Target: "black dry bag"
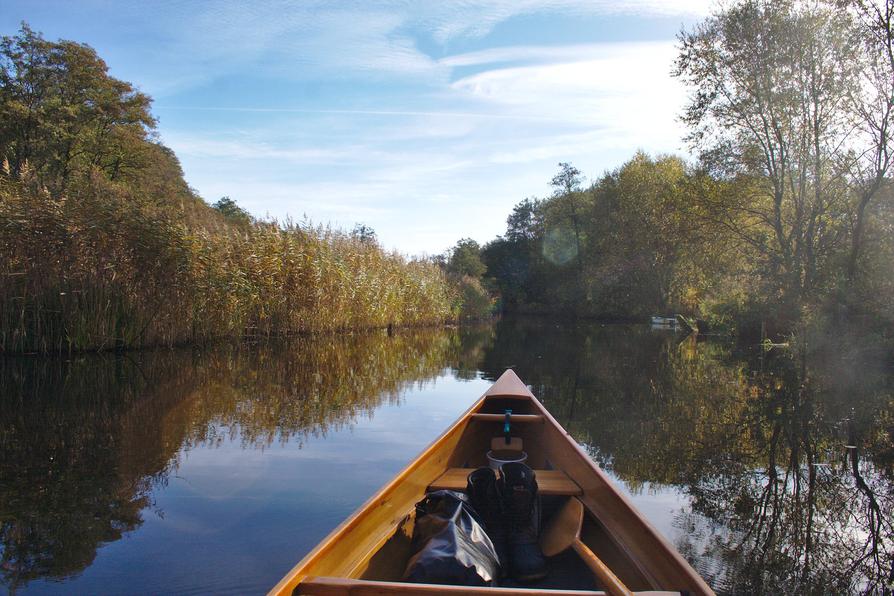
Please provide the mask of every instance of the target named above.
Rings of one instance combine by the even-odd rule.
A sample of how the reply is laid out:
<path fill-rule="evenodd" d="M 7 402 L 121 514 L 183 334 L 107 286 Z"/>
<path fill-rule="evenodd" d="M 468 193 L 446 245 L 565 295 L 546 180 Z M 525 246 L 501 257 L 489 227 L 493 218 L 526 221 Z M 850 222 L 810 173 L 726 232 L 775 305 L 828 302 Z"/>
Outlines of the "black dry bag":
<path fill-rule="evenodd" d="M 405 581 L 418 583 L 449 584 L 471 586 L 495 586 L 499 573 L 498 557 L 492 542 L 484 530 L 480 520 L 464 494 L 448 490 L 440 490 L 428 494 L 425 498 L 416 504 L 416 516 L 412 539 L 412 554 L 403 577 Z"/>

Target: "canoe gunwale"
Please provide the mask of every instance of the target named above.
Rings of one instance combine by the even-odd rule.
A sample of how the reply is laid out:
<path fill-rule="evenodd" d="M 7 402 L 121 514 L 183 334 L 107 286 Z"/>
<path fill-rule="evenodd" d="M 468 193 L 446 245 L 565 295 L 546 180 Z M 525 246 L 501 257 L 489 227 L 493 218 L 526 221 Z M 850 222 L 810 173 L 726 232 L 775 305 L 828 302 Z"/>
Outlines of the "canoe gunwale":
<path fill-rule="evenodd" d="M 412 511 L 412 503 L 405 512 L 395 508 L 401 499 L 388 500 L 406 484 L 411 491 L 414 484 L 424 483 L 422 491 L 449 467 L 449 462 L 471 422 L 488 424 L 493 415 L 476 422 L 475 415 L 489 398 L 501 398 L 529 401 L 531 411 L 525 414 L 525 421 L 533 421 L 532 413 L 542 418 L 543 450 L 550 464 L 559 468 L 582 488 L 581 500 L 590 516 L 597 520 L 606 537 L 633 566 L 656 594 L 663 593 L 659 587 L 671 585 L 695 594 L 713 594 L 711 588 L 670 543 L 634 506 L 630 498 L 624 494 L 590 456 L 556 420 L 510 368 L 477 400 L 402 470 L 343 521 L 294 566 L 269 592 L 267 596 L 289 594 L 306 579 L 326 581 L 326 593 L 376 593 L 374 586 L 387 586 L 387 593 L 398 592 L 399 583 L 355 579 L 355 575 L 391 538 Z M 319 562 L 326 568 L 326 558 L 339 544 L 339 540 L 363 523 L 372 524 L 378 508 L 385 517 L 372 527 L 368 543 L 360 546 L 345 563 L 346 576 L 331 577 L 332 573 L 320 573 Z M 442 463 L 442 470 L 432 478 L 423 477 Z M 492 588 L 494 594 L 501 594 L 501 588 Z M 595 595 L 602 592 L 576 592 Z M 555 593 L 575 593 L 567 590 Z"/>
<path fill-rule="evenodd" d="M 535 594 L 543 594 L 547 596 L 609 596 L 603 591 L 547 589 L 539 590 L 523 588 L 489 587 L 485 588 L 445 585 L 387 582 L 372 580 L 356 580 L 341 578 L 308 576 L 301 585 L 307 585 L 313 594 L 349 594 L 385 596 L 392 594 L 462 594 L 473 596 L 486 595 L 505 596 L 531 596 Z M 651 591 L 632 592 L 637 596 L 680 596 L 680 592 L 670 591 Z"/>
<path fill-rule="evenodd" d="M 577 453 L 582 461 L 589 469 L 609 489 L 609 493 L 623 505 L 638 523 L 642 532 L 652 538 L 669 562 L 686 576 L 691 586 L 690 590 L 702 594 L 715 594 L 702 578 L 670 543 L 634 505 L 630 498 L 618 489 L 615 484 L 565 428 L 557 421 L 539 400 L 532 396 L 534 407 L 539 409 L 545 420 L 544 428 L 551 427 L 560 433 L 563 438 Z M 598 500 L 588 493 L 582 482 L 566 469 L 564 471 L 584 489 L 584 493 L 580 498 L 589 514 L 598 519 L 604 530 L 617 547 L 626 554 L 628 558 L 649 581 L 654 586 L 659 586 L 666 582 L 660 580 L 646 564 L 646 558 L 630 549 L 631 542 L 622 536 L 617 524 L 613 524 L 612 520 L 598 514 L 602 508 Z"/>
<path fill-rule="evenodd" d="M 487 397 L 486 393 L 473 403 L 450 427 L 428 444 L 418 456 L 400 472 L 356 509 L 353 513 L 328 534 L 323 540 L 294 566 L 270 591 L 267 595 L 290 594 L 306 575 L 301 571 L 321 558 L 334 547 L 339 537 L 358 525 L 363 518 L 362 514 L 392 492 L 429 459 L 454 434 L 462 431 L 468 423 L 471 415 L 481 407 Z M 389 537 L 387 531 L 384 539 L 377 540 L 374 548 L 380 548 Z M 358 566 L 363 561 L 358 561 Z"/>

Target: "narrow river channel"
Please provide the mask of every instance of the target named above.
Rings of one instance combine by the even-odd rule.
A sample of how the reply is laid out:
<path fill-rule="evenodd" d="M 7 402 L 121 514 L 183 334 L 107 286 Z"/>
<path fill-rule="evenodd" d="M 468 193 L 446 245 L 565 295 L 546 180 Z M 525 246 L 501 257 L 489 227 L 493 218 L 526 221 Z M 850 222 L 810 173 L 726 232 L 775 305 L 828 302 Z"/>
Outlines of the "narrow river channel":
<path fill-rule="evenodd" d="M 550 410 L 719 593 L 841 593 L 879 590 L 889 581 L 894 553 L 894 373 L 872 357 L 801 358 L 793 348 L 743 349 L 721 339 L 697 339 L 641 326 L 565 324 L 545 319 L 504 320 L 490 327 L 376 332 L 262 344 L 39 359 L 0 358 L 0 587 L 13 593 L 263 593 L 326 534 L 406 464 L 468 407 L 506 367 L 513 367 Z"/>

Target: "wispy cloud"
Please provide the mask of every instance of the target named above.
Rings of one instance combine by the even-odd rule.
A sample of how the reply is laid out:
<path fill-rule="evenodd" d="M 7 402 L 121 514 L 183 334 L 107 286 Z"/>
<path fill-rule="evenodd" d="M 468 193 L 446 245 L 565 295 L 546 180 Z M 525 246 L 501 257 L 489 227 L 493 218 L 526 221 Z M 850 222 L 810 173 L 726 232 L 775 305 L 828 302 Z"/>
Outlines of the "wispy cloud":
<path fill-rule="evenodd" d="M 559 60 L 552 62 L 545 58 L 543 63 L 492 69 L 457 80 L 450 86 L 458 92 L 484 102 L 500 106 L 504 114 L 532 117 L 558 117 L 568 122 L 591 127 L 627 138 L 650 135 L 664 139 L 679 138 L 680 129 L 675 119 L 685 101 L 685 93 L 681 85 L 670 77 L 671 65 L 676 52 L 673 42 L 601 44 L 550 51 Z M 535 48 L 521 48 L 516 52 L 501 49 L 498 56 L 524 56 L 537 53 Z M 484 52 L 471 58 L 478 61 L 490 59 Z M 574 57 L 569 61 L 560 60 L 565 55 Z"/>
<path fill-rule="evenodd" d="M 458 40 L 481 38 L 512 18 L 535 15 L 559 15 L 589 17 L 612 15 L 691 17 L 708 13 L 709 0 L 630 0 L 623 2 L 604 0 L 446 0 L 439 2 L 407 2 L 403 0 L 327 2 L 293 2 L 288 0 L 197 2 L 182 0 L 164 0 L 146 5 L 138 3 L 117 5 L 111 15 L 105 2 L 97 0 L 77 4 L 84 19 L 92 22 L 91 13 L 102 14 L 102 21 L 115 29 L 148 31 L 154 42 L 150 52 L 138 52 L 129 58 L 139 62 L 147 89 L 161 98 L 233 73 L 246 71 L 296 79 L 362 76 L 377 78 L 384 76 L 422 77 L 432 82 L 441 81 L 451 67 L 461 63 L 457 60 L 439 61 L 420 49 L 419 38 L 425 35 L 445 49 Z"/>
<path fill-rule="evenodd" d="M 462 36 L 482 37 L 490 32 L 500 23 L 517 16 L 555 13 L 584 16 L 605 15 L 699 16 L 707 13 L 711 2 L 704 0 L 679 0 L 673 1 L 651 0 L 628 0 L 624 2 L 608 0 L 456 0 L 436 3 L 418 3 L 426 8 L 419 16 L 420 21 L 428 25 L 439 42 L 445 43 L 454 38 Z"/>
<path fill-rule="evenodd" d="M 221 112 L 274 113 L 316 114 L 323 115 L 392 116 L 399 117 L 418 116 L 438 118 L 466 118 L 549 121 L 558 120 L 555 116 L 545 116 L 537 117 L 489 112 L 437 111 L 387 110 L 366 110 L 354 109 L 348 110 L 277 107 L 273 108 L 245 106 L 181 106 L 160 104 L 154 107 L 159 110 L 171 110 Z"/>
<path fill-rule="evenodd" d="M 560 26 L 593 18 L 593 24 L 667 22 L 707 14 L 709 1 L 494 0 L 295 2 L 288 0 L 195 2 L 190 0 L 158 0 L 150 4 L 122 3 L 109 12 L 107 0 L 52 4 L 4 0 L 0 23 L 12 32 L 23 17 L 50 36 L 74 39 L 95 45 L 118 77 L 134 81 L 156 98 L 162 138 L 181 158 L 188 181 L 211 201 L 228 194 L 257 215 L 308 217 L 349 227 L 359 220 L 374 226 L 385 245 L 411 253 L 441 251 L 463 235 L 486 241 L 502 231 L 511 206 L 526 196 L 546 193 L 557 161 L 571 161 L 592 176 L 622 163 L 637 147 L 656 152 L 678 150 L 682 131 L 676 119 L 684 100 L 683 90 L 668 74 L 675 54 L 672 29 L 661 42 L 610 42 L 584 27 L 568 40 L 530 42 L 533 27 L 542 22 Z"/>
<path fill-rule="evenodd" d="M 202 171 L 191 162 L 213 157 L 225 170 L 241 170 L 246 174 L 236 180 L 232 175 L 203 188 L 216 195 L 231 194 L 256 213 L 284 217 L 287 213 L 302 214 L 348 227 L 361 220 L 373 226 L 386 244 L 411 252 L 439 252 L 458 237 L 470 235 L 484 241 L 503 231 L 505 216 L 513 204 L 528 195 L 543 193 L 557 161 L 573 161 L 594 176 L 626 159 L 638 148 L 659 152 L 679 148 L 681 133 L 676 117 L 684 98 L 682 88 L 668 75 L 675 52 L 673 42 L 656 42 L 580 44 L 556 47 L 516 46 L 454 55 L 440 61 L 448 69 L 475 64 L 485 69 L 445 84 L 433 106 L 451 109 L 331 109 L 183 106 L 183 111 L 248 112 L 270 123 L 242 133 L 177 136 L 165 139 L 187 162 L 187 171 Z M 434 212 L 450 232 L 424 233 L 418 228 Z M 297 139 L 289 130 L 302 130 L 305 136 Z M 281 118 L 299 118 L 287 124 Z"/>

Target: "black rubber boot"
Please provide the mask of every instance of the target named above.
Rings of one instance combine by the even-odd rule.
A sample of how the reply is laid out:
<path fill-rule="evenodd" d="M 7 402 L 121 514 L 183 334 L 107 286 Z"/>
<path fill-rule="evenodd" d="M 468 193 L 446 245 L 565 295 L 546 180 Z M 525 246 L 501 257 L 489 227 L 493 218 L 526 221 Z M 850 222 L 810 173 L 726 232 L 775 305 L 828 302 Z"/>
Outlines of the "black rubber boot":
<path fill-rule="evenodd" d="M 488 467 L 481 467 L 470 473 L 467 479 L 467 485 L 466 492 L 471 502 L 472 506 L 479 515 L 487 533 L 493 543 L 498 556 L 501 569 L 501 574 L 505 576 L 508 572 L 506 529 L 502 501 L 497 491 L 495 471 Z"/>
<path fill-rule="evenodd" d="M 539 580 L 546 576 L 547 572 L 546 562 L 539 545 L 541 514 L 541 503 L 534 471 L 524 463 L 507 463 L 502 465 L 497 485 L 497 491 L 501 494 L 505 521 L 508 526 L 506 537 L 511 577 L 520 582 L 531 582 Z"/>

